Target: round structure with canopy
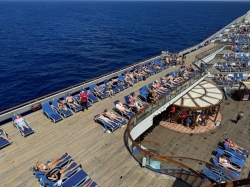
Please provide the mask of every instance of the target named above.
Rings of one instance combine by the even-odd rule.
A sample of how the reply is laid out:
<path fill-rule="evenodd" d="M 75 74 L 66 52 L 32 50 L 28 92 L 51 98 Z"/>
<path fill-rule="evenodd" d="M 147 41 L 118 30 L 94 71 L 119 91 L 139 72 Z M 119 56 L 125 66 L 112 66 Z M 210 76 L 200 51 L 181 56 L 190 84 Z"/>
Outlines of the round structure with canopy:
<path fill-rule="evenodd" d="M 207 81 L 203 81 L 200 83 L 192 89 L 182 97 L 173 104 L 175 106 L 178 108 L 185 110 L 189 110 L 194 111 L 195 115 L 193 121 L 193 128 L 194 128 L 201 118 L 200 119 L 201 114 L 205 116 L 206 118 L 206 113 L 205 115 L 201 112 L 210 110 L 215 113 L 214 122 L 216 121 L 220 108 L 220 104 L 222 103 L 224 94 L 223 93 L 217 86 Z"/>

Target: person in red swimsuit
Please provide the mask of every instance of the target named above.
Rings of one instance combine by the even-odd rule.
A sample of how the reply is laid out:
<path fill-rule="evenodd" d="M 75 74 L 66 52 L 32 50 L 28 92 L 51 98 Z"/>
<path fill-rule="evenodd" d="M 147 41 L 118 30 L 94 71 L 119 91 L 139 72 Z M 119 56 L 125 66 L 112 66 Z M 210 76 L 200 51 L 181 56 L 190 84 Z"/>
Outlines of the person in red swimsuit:
<path fill-rule="evenodd" d="M 80 98 L 82 109 L 83 112 L 85 107 L 88 111 L 87 100 L 88 98 L 86 93 L 83 91 L 81 92 L 80 92 L 79 96 Z"/>

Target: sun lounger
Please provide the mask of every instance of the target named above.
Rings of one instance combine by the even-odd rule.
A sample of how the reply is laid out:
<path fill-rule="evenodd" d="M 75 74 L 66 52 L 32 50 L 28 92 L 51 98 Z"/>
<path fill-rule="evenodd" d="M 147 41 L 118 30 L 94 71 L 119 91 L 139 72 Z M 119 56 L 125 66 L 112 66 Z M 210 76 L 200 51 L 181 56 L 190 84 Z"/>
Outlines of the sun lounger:
<path fill-rule="evenodd" d="M 216 183 L 220 183 L 221 181 L 221 176 L 216 173 L 215 173 L 212 171 L 206 168 L 204 168 L 201 172 L 201 174 L 206 176 L 210 181 L 214 183 L 215 182 Z"/>
<path fill-rule="evenodd" d="M 96 122 L 97 122 L 102 125 L 104 126 L 104 130 L 106 133 L 107 130 L 111 130 L 111 132 L 112 132 L 120 127 L 120 125 L 112 121 L 108 123 L 101 119 L 97 117 L 97 116 L 100 114 L 94 116 L 95 123 Z"/>
<path fill-rule="evenodd" d="M 235 171 L 236 170 L 229 169 L 231 168 L 226 168 L 222 165 L 220 164 L 218 160 L 220 155 L 218 153 L 214 159 L 213 160 L 213 164 L 214 162 L 215 166 L 221 167 L 227 169 L 237 180 L 239 177 L 240 173 Z"/>
<path fill-rule="evenodd" d="M 49 118 L 51 119 L 51 121 L 55 123 L 63 119 L 62 116 L 61 116 L 56 112 L 53 110 L 52 109 L 49 103 L 43 103 L 42 106 L 43 113 Z"/>
<path fill-rule="evenodd" d="M 219 155 L 223 155 L 227 157 L 230 161 L 231 162 L 240 167 L 241 169 L 244 165 L 244 161 L 235 157 L 234 156 L 232 153 L 228 152 L 225 150 L 225 151 L 219 148 L 217 148 L 216 151 Z"/>
<path fill-rule="evenodd" d="M 11 142 L 1 137 L 0 138 L 0 149 L 2 149 L 2 148 L 11 144 Z M 2 130 L 0 128 L 0 134 L 6 137 L 7 137 L 6 133 Z"/>
<path fill-rule="evenodd" d="M 115 107 L 113 110 L 122 115 L 123 116 L 124 116 L 129 119 L 135 114 L 134 112 L 130 111 L 131 112 L 126 112 L 126 113 L 122 111 Z M 114 105 L 117 106 L 115 105 L 119 102 L 118 101 L 114 101 Z M 130 108 L 127 108 L 127 106 L 123 106 L 125 107 L 128 109 Z"/>
<path fill-rule="evenodd" d="M 119 73 L 118 78 L 119 82 L 123 84 L 122 85 L 125 89 L 131 86 L 130 85 L 130 84 L 125 81 L 124 77 L 120 74 Z"/>
<path fill-rule="evenodd" d="M 143 87 L 139 89 L 140 97 L 142 98 L 147 102 L 148 102 L 147 99 L 148 91 L 147 93 Z"/>
<path fill-rule="evenodd" d="M 125 119 L 120 117 L 117 113 L 113 112 L 110 112 L 113 114 L 117 116 L 117 120 L 116 118 L 112 118 L 112 117 L 106 114 L 103 114 L 104 116 L 112 120 L 116 123 L 120 124 L 120 126 L 125 125 L 127 123 Z"/>
<path fill-rule="evenodd" d="M 224 145 L 225 150 L 226 150 L 234 155 L 234 157 L 238 158 L 244 161 L 246 160 L 246 155 L 240 153 L 234 149 L 230 147 L 228 145 L 227 146 L 225 142 Z"/>
<path fill-rule="evenodd" d="M 57 98 L 53 100 L 52 99 L 52 104 L 55 109 L 57 112 L 59 114 L 65 118 L 69 117 L 70 116 L 74 114 L 67 108 L 67 110 L 59 110 L 58 107 L 58 100 L 60 99 Z"/>
<path fill-rule="evenodd" d="M 29 124 L 26 120 L 24 121 L 29 128 L 29 129 L 24 128 L 24 131 L 16 124 L 14 122 L 16 118 L 15 113 L 12 117 L 12 120 L 15 127 L 17 128 L 21 135 L 25 137 L 29 135 L 34 133 L 35 131 L 31 128 Z M 18 115 L 21 117 L 21 116 L 19 113 Z"/>
<path fill-rule="evenodd" d="M 113 85 L 111 89 L 113 90 L 115 94 L 120 92 L 121 90 L 120 91 L 119 86 L 117 86 Z M 110 83 L 109 82 L 108 80 L 104 80 L 104 83 L 105 85 Z M 123 90 L 123 89 L 122 88 L 122 90 Z"/>
<path fill-rule="evenodd" d="M 63 181 L 62 187 L 72 187 L 79 186 L 78 183 L 82 182 L 80 181 L 87 181 L 89 178 L 87 174 L 82 170 L 78 170 L 75 174 L 70 177 L 68 177 L 68 178 L 64 183 Z M 84 185 L 85 182 L 83 182 Z"/>
<path fill-rule="evenodd" d="M 105 93 L 96 93 L 94 89 L 94 85 L 93 84 L 89 86 L 90 91 L 96 96 L 103 100 L 105 98 L 109 96 Z"/>
<path fill-rule="evenodd" d="M 82 110 L 82 106 L 80 106 L 76 105 L 72 106 L 74 104 L 67 103 L 66 100 L 67 95 L 66 95 L 63 97 L 65 102 L 66 102 L 67 107 L 71 109 L 72 111 L 77 112 L 81 111 Z M 73 96 L 72 97 L 77 101 Z"/>

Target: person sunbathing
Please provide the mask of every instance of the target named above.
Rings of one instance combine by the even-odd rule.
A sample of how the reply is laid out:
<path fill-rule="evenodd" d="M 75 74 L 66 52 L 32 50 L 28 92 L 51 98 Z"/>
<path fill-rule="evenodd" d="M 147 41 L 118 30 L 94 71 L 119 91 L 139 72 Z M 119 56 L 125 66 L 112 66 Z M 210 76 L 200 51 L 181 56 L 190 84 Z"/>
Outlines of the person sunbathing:
<path fill-rule="evenodd" d="M 129 106 L 131 107 L 135 107 L 136 109 L 136 111 L 138 111 L 144 108 L 143 106 L 142 106 L 137 102 L 136 101 L 131 94 L 130 96 L 129 94 Z"/>
<path fill-rule="evenodd" d="M 223 166 L 223 167 L 232 169 L 238 171 L 236 172 L 241 172 L 241 170 L 235 167 L 231 164 L 229 159 L 228 159 L 223 155 L 222 154 L 219 158 L 218 162 Z"/>
<path fill-rule="evenodd" d="M 129 75 L 127 73 L 125 76 L 125 82 L 131 85 L 132 87 L 134 83 L 132 81 Z"/>
<path fill-rule="evenodd" d="M 95 93 L 98 95 L 103 94 L 103 93 L 97 85 L 95 85 L 94 88 Z"/>
<path fill-rule="evenodd" d="M 110 112 L 109 110 L 105 109 L 104 112 L 104 114 L 111 118 L 120 122 L 123 122 L 125 120 L 123 119 L 120 117 L 119 117 L 115 114 Z"/>
<path fill-rule="evenodd" d="M 25 131 L 25 129 L 29 129 L 29 127 L 26 123 L 24 118 L 19 116 L 20 115 L 15 115 L 16 119 L 14 120 L 14 124 L 15 124 L 19 127 L 20 127 L 22 131 Z"/>
<path fill-rule="evenodd" d="M 169 89 L 174 88 L 174 86 L 168 83 L 167 78 L 161 78 L 161 83 L 165 86 L 171 88 Z"/>
<path fill-rule="evenodd" d="M 67 103 L 71 106 L 75 108 L 75 107 L 80 106 L 76 101 L 71 95 L 70 93 L 69 93 L 66 98 L 65 101 L 66 99 L 66 103 Z"/>
<path fill-rule="evenodd" d="M 70 163 L 72 164 L 69 164 L 64 168 L 54 174 L 52 174 L 47 177 L 50 181 L 57 182 L 58 186 L 61 186 L 63 181 L 62 180 L 65 176 L 76 169 L 77 168 L 82 166 L 79 164 L 74 167 L 70 169 L 67 169 L 74 163 Z"/>
<path fill-rule="evenodd" d="M 137 104 L 138 103 L 141 107 L 145 108 L 145 107 L 149 105 L 147 103 L 142 101 L 138 96 L 133 93 L 132 95 L 131 93 L 131 95 Z"/>
<path fill-rule="evenodd" d="M 65 160 L 69 157 L 68 153 L 67 156 L 61 159 L 60 157 L 55 159 L 51 161 L 47 164 L 40 163 L 39 160 L 37 160 L 35 166 L 33 166 L 33 169 L 37 171 L 46 172 L 50 171 L 52 168 L 56 167 L 59 163 L 64 161 Z"/>
<path fill-rule="evenodd" d="M 58 107 L 59 111 L 63 112 L 67 110 L 67 107 L 66 107 L 64 102 L 62 100 L 58 100 Z"/>
<path fill-rule="evenodd" d="M 163 91 L 163 93 L 166 93 L 164 92 L 169 90 L 165 88 L 161 85 L 159 83 L 156 79 L 153 83 L 153 87 L 155 88 Z"/>
<path fill-rule="evenodd" d="M 167 56 L 165 59 L 166 64 L 170 64 L 170 58 Z"/>
<path fill-rule="evenodd" d="M 153 72 L 147 68 L 145 64 L 143 67 L 142 65 L 143 70 L 148 73 L 149 73 Z"/>
<path fill-rule="evenodd" d="M 152 88 L 150 88 L 148 93 L 147 100 L 150 102 L 154 102 L 158 101 L 159 96 L 155 93 L 154 92 Z"/>
<path fill-rule="evenodd" d="M 193 66 L 192 65 L 191 63 L 188 67 L 188 71 L 193 72 L 194 70 Z"/>
<path fill-rule="evenodd" d="M 105 84 L 104 88 L 106 93 L 108 94 L 111 99 L 112 95 L 113 95 L 114 97 L 115 93 L 112 89 L 112 84 L 111 86 L 108 82 L 107 84 Z"/>
<path fill-rule="evenodd" d="M 244 148 L 240 147 L 232 141 L 228 139 L 224 139 L 226 140 L 224 142 L 230 147 L 238 151 L 239 153 L 244 154 L 242 151 L 242 150 L 246 150 Z"/>
<path fill-rule="evenodd" d="M 110 126 L 114 127 L 114 125 L 113 125 L 111 120 L 110 119 L 106 117 L 101 114 L 99 114 L 99 116 L 98 114 L 96 118 L 104 121 L 110 125 Z"/>
<path fill-rule="evenodd" d="M 9 140 L 7 133 L 1 128 L 0 129 L 0 138 L 2 138 L 10 142 L 10 138 Z"/>
<path fill-rule="evenodd" d="M 123 106 L 123 105 L 119 100 L 116 105 L 116 108 L 121 111 L 125 113 L 127 113 L 131 111 L 129 110 Z"/>

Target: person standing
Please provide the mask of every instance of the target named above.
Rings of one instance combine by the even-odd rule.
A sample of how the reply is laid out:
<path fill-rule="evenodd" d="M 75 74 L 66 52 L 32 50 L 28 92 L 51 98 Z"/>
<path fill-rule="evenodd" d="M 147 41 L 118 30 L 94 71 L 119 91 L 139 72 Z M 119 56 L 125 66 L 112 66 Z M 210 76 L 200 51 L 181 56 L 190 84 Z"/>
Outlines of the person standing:
<path fill-rule="evenodd" d="M 239 120 L 243 118 L 243 115 L 244 117 L 243 111 L 241 111 L 237 114 L 235 115 L 237 115 L 236 120 L 236 124 L 238 124 Z"/>
<path fill-rule="evenodd" d="M 170 106 L 169 117 L 169 121 L 171 124 L 172 120 L 172 119 L 175 113 L 176 109 L 174 105 L 172 105 Z"/>
<path fill-rule="evenodd" d="M 79 96 L 80 98 L 82 109 L 83 112 L 85 107 L 88 111 L 87 101 L 88 97 L 87 99 L 87 95 L 83 90 L 82 92 L 80 92 Z"/>

